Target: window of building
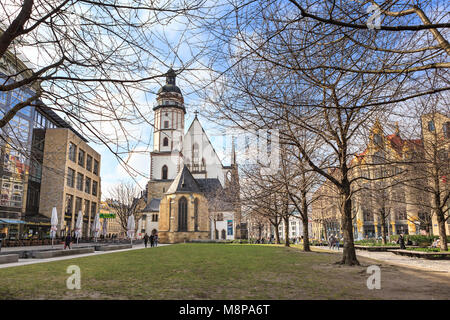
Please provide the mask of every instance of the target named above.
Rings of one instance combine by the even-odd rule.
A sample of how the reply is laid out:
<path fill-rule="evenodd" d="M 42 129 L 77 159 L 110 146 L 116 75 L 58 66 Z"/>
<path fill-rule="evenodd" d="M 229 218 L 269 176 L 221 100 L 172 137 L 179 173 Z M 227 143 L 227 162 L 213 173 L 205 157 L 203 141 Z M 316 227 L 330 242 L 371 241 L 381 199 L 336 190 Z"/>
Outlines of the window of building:
<path fill-rule="evenodd" d="M 75 206 L 75 215 L 77 216 L 82 209 L 82 199 L 78 197 L 76 197 Z"/>
<path fill-rule="evenodd" d="M 76 171 L 70 168 L 68 168 L 67 179 L 67 186 L 68 186 L 73 188 L 74 186 L 75 172 Z"/>
<path fill-rule="evenodd" d="M 218 213 L 217 216 L 217 220 L 215 221 L 223 221 L 223 213 Z"/>
<path fill-rule="evenodd" d="M 168 168 L 165 164 L 162 168 L 162 179 L 168 179 Z"/>
<path fill-rule="evenodd" d="M 443 132 L 444 136 L 446 139 L 450 139 L 450 122 L 447 122 L 443 124 Z"/>
<path fill-rule="evenodd" d="M 96 176 L 97 175 L 99 174 L 99 163 L 98 161 L 94 159 L 94 163 L 93 172 Z"/>
<path fill-rule="evenodd" d="M 97 196 L 97 190 L 98 182 L 96 181 L 92 181 L 92 195 Z"/>
<path fill-rule="evenodd" d="M 152 222 L 157 222 L 158 220 L 158 214 L 152 214 Z"/>
<path fill-rule="evenodd" d="M 75 144 L 71 142 L 69 144 L 69 160 L 73 161 L 74 163 L 76 160 L 76 148 L 77 148 Z"/>
<path fill-rule="evenodd" d="M 164 129 L 170 128 L 169 127 L 169 121 L 165 120 L 167 121 L 164 121 Z"/>
<path fill-rule="evenodd" d="M 89 217 L 90 203 L 90 201 L 88 200 L 84 200 L 84 218 L 82 219 Z"/>
<path fill-rule="evenodd" d="M 85 192 L 89 194 L 90 194 L 91 190 L 91 178 L 87 177 L 86 176 L 85 183 Z"/>
<path fill-rule="evenodd" d="M 183 197 L 179 200 L 178 207 L 178 231 L 187 231 L 187 201 L 185 197 Z"/>
<path fill-rule="evenodd" d="M 226 239 L 226 233 L 225 229 L 222 229 L 221 233 L 222 237 L 222 239 Z"/>
<path fill-rule="evenodd" d="M 92 168 L 92 160 L 93 160 L 92 156 L 88 155 L 87 154 L 86 165 L 86 169 L 91 172 Z"/>
<path fill-rule="evenodd" d="M 96 213 L 97 209 L 97 205 L 96 202 L 92 202 L 91 205 L 91 217 L 92 219 L 95 218 Z"/>
<path fill-rule="evenodd" d="M 194 164 L 198 164 L 199 160 L 199 147 L 197 143 L 194 143 L 192 147 L 192 156 L 193 162 Z"/>
<path fill-rule="evenodd" d="M 68 216 L 72 217 L 73 207 L 73 195 L 67 194 L 66 193 L 66 198 L 65 215 Z"/>
<path fill-rule="evenodd" d="M 83 185 L 84 179 L 84 175 L 80 173 L 77 173 L 77 189 L 81 191 L 83 191 Z"/>
<path fill-rule="evenodd" d="M 78 155 L 78 164 L 83 167 L 84 167 L 85 161 L 85 151 L 80 149 Z"/>
<path fill-rule="evenodd" d="M 199 202 L 198 198 L 195 198 L 194 203 L 194 231 L 198 231 L 198 206 Z"/>
<path fill-rule="evenodd" d="M 163 146 L 168 146 L 169 144 L 169 140 L 166 136 L 163 140 Z"/>
<path fill-rule="evenodd" d="M 434 132 L 435 128 L 434 121 L 429 121 L 428 124 L 428 131 L 432 132 L 433 130 Z"/>

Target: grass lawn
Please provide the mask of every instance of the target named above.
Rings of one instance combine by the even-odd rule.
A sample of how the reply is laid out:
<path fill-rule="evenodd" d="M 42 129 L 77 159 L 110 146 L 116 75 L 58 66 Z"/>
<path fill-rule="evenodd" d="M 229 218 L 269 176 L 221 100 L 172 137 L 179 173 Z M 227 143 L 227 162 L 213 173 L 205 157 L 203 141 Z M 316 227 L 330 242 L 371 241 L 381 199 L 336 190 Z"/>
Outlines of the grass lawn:
<path fill-rule="evenodd" d="M 0 269 L 0 297 L 12 299 L 425 299 L 440 298 L 449 299 L 450 285 L 450 277 L 388 266 L 381 266 L 382 290 L 367 290 L 366 281 L 369 276 L 366 272 L 367 265 L 377 263 L 360 257 L 361 267 L 347 267 L 334 264 L 341 255 L 315 252 L 305 254 L 297 247 L 287 248 L 273 245 L 205 244 L 178 244 L 169 246 L 128 251 L 25 266 Z M 65 272 L 69 265 L 78 265 L 81 270 L 81 290 L 67 290 L 65 281 L 70 275 Z"/>

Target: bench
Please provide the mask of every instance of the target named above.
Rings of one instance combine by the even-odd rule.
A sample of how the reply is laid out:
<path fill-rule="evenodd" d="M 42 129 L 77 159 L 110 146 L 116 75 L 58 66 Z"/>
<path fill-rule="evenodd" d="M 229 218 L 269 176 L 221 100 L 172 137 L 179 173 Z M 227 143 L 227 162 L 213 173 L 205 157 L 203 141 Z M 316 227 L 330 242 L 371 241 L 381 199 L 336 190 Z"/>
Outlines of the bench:
<path fill-rule="evenodd" d="M 450 252 L 425 252 L 421 251 L 407 250 L 402 249 L 398 250 L 388 250 L 388 251 L 398 255 L 403 255 L 413 257 L 429 259 L 446 259 L 446 258 L 450 259 Z"/>
<path fill-rule="evenodd" d="M 94 253 L 94 247 L 89 247 L 91 248 L 81 248 L 65 250 L 59 250 L 41 251 L 33 252 L 32 257 L 38 259 L 43 259 L 55 257 L 66 256 L 73 255 L 90 253 Z"/>
<path fill-rule="evenodd" d="M 17 254 L 9 254 L 5 255 L 0 255 L 0 264 L 11 263 L 18 262 L 19 258 L 19 255 Z"/>
<path fill-rule="evenodd" d="M 108 251 L 117 250 L 133 248 L 131 244 L 120 244 L 118 245 L 103 245 L 95 246 L 95 250 L 98 251 Z"/>

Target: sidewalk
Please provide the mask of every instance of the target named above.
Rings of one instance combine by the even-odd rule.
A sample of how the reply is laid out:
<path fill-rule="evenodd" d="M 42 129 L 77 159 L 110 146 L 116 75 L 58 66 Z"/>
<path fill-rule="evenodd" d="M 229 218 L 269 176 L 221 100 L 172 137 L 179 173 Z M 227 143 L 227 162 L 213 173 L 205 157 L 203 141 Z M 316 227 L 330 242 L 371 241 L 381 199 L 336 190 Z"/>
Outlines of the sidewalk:
<path fill-rule="evenodd" d="M 18 251 L 44 250 L 52 249 L 52 248 L 56 250 L 64 248 L 64 244 L 61 244 L 61 241 L 59 241 L 53 245 L 48 245 L 32 246 L 10 247 L 2 247 L 0 251 L 0 253 L 4 253 Z M 85 247 L 99 245 L 104 245 L 125 244 L 123 243 L 119 243 L 97 242 L 99 243 L 91 242 L 85 242 L 77 244 L 76 241 L 72 243 L 71 244 L 71 248 Z M 135 245 L 133 241 L 133 246 Z M 130 243 L 129 240 L 128 243 Z"/>
<path fill-rule="evenodd" d="M 133 248 L 108 251 L 94 251 L 94 253 L 82 254 L 70 256 L 56 257 L 55 258 L 41 259 L 30 258 L 26 259 L 19 259 L 19 261 L 15 263 L 0 264 L 0 268 L 4 268 L 21 266 L 26 265 L 39 263 L 43 263 L 55 261 L 66 260 L 90 256 L 106 254 L 128 251 L 132 250 L 145 249 L 145 244 L 140 244 L 134 245 L 133 243 Z M 49 246 L 36 246 L 36 248 L 44 249 L 49 248 L 51 249 L 51 245 Z M 35 248 L 33 247 L 12 247 L 12 249 L 20 250 L 20 248 Z M 62 249 L 64 245 L 59 245 L 59 248 L 55 244 L 54 249 Z M 162 246 L 166 246 L 170 244 L 158 244 L 158 247 Z M 149 244 L 146 250 L 151 250 L 156 248 L 151 248 Z M 74 249 L 77 246 L 72 246 Z M 83 244 L 79 244 L 80 247 Z M 3 247 L 2 250 L 3 253 Z"/>
<path fill-rule="evenodd" d="M 356 250 L 357 256 L 364 257 L 383 262 L 393 265 L 412 268 L 421 270 L 426 271 L 448 273 L 450 274 L 450 260 L 430 260 L 412 257 L 403 256 L 397 255 L 393 253 L 387 252 L 371 252 L 363 250 Z M 339 250 L 331 250 L 327 247 L 311 246 L 318 251 L 328 252 L 333 253 L 342 253 L 344 249 L 340 248 Z"/>

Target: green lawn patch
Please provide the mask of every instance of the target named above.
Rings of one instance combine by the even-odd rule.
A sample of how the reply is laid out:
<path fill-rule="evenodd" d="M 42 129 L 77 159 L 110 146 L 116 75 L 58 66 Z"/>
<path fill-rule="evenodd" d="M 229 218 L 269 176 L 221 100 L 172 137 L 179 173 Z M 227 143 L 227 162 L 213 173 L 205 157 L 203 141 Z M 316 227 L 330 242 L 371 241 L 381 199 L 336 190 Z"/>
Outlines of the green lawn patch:
<path fill-rule="evenodd" d="M 179 244 L 175 245 L 113 253 L 81 258 L 0 269 L 0 298 L 5 299 L 371 299 L 384 297 L 380 290 L 368 290 L 366 284 L 368 276 L 366 272 L 367 265 L 359 267 L 346 267 L 333 264 L 341 257 L 336 254 L 314 252 L 306 253 L 299 250 L 300 246 L 291 248 L 273 245 L 217 244 Z M 66 271 L 69 265 L 78 265 L 81 271 L 81 290 L 68 290 L 65 282 L 69 276 Z M 401 273 L 387 270 L 382 276 L 388 286 L 390 277 L 395 281 L 401 279 Z M 409 294 L 404 298 L 411 298 L 411 291 L 399 291 L 396 283 L 395 294 Z M 415 290 L 426 297 L 432 297 L 432 293 L 425 291 Z M 414 285 L 424 285 L 415 279 Z M 410 274 L 403 279 L 410 279 Z"/>

